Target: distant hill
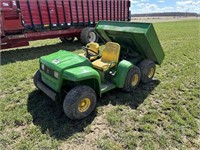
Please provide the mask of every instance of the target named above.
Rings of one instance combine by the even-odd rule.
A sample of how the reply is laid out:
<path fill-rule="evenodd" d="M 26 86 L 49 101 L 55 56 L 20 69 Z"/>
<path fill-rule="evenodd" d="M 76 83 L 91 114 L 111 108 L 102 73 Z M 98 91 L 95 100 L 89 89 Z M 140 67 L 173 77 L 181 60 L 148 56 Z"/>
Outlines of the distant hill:
<path fill-rule="evenodd" d="M 130 16 L 135 17 L 159 17 L 157 16 L 163 17 L 161 16 L 166 17 L 200 17 L 200 14 L 195 13 L 183 12 L 165 12 L 163 13 L 154 13 L 140 14 L 133 14 Z"/>

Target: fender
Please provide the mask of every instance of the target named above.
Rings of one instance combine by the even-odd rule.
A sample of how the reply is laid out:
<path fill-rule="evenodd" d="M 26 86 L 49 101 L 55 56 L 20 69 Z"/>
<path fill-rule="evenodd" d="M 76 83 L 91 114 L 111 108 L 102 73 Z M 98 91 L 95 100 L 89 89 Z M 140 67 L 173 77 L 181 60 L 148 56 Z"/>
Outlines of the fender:
<path fill-rule="evenodd" d="M 112 78 L 112 82 L 117 86 L 115 87 L 122 88 L 123 88 L 126 78 L 127 74 L 129 71 L 133 66 L 134 65 L 130 62 L 126 60 L 123 60 L 118 64 L 115 76 Z"/>
<path fill-rule="evenodd" d="M 76 82 L 81 85 L 82 81 L 84 84 L 85 85 L 87 85 L 93 88 L 97 94 L 100 94 L 100 88 L 101 82 L 100 77 L 97 71 L 92 68 L 88 66 L 79 66 L 81 67 L 77 67 L 65 70 L 63 73 L 63 81 L 66 80 Z"/>

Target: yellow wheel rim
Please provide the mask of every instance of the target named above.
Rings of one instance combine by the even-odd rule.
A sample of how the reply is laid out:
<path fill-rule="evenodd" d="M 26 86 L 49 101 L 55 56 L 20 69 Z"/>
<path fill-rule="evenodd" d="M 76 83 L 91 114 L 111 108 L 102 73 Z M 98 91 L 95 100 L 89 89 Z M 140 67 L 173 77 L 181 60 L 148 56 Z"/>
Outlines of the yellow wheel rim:
<path fill-rule="evenodd" d="M 150 68 L 149 72 L 148 73 L 148 78 L 152 78 L 154 74 L 155 70 L 154 68 Z"/>
<path fill-rule="evenodd" d="M 131 82 L 131 84 L 133 87 L 136 86 L 139 80 L 139 78 L 138 74 L 134 74 L 132 77 Z"/>
<path fill-rule="evenodd" d="M 89 98 L 86 98 L 82 99 L 78 106 L 78 108 L 79 112 L 83 112 L 87 111 L 90 106 L 91 102 Z"/>

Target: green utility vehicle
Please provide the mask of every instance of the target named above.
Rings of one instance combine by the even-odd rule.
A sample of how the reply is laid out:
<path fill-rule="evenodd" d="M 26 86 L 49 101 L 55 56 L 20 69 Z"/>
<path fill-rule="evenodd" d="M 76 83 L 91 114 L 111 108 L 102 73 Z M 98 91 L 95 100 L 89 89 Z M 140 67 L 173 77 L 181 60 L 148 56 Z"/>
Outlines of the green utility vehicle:
<path fill-rule="evenodd" d="M 99 52 L 99 47 L 98 43 L 89 43 L 85 48 L 85 53 L 81 55 L 76 54 L 68 51 L 62 50 L 40 58 L 40 68 L 36 73 L 34 77 L 34 83 L 36 87 L 42 91 L 52 99 L 55 100 L 59 99 L 63 100 L 63 108 L 66 116 L 72 119 L 81 119 L 89 115 L 95 108 L 97 97 L 101 97 L 103 93 L 107 92 L 115 88 L 119 88 L 129 92 L 136 88 L 140 82 L 146 83 L 151 81 L 154 76 L 156 64 L 160 65 L 164 58 L 164 53 L 158 39 L 152 24 L 148 23 L 118 22 L 100 21 L 95 28 L 96 31 L 101 38 L 106 43 L 100 55 Z"/>

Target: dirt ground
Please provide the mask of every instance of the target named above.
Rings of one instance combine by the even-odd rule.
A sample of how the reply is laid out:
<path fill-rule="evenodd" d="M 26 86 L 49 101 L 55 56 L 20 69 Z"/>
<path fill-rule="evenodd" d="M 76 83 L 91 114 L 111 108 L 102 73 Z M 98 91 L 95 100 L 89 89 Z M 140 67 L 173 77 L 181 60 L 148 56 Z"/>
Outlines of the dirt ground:
<path fill-rule="evenodd" d="M 178 21 L 189 20 L 193 20 L 195 19 L 200 20 L 200 17 L 132 17 L 131 21 L 134 22 L 165 22 Z"/>

